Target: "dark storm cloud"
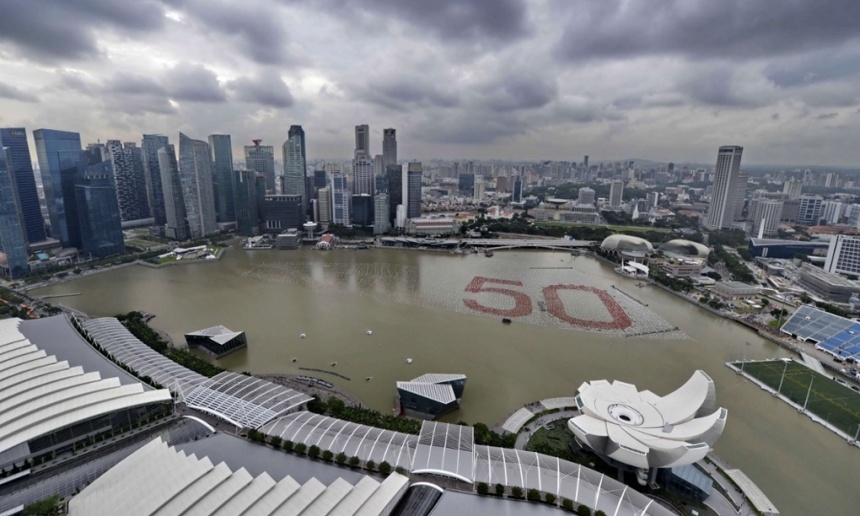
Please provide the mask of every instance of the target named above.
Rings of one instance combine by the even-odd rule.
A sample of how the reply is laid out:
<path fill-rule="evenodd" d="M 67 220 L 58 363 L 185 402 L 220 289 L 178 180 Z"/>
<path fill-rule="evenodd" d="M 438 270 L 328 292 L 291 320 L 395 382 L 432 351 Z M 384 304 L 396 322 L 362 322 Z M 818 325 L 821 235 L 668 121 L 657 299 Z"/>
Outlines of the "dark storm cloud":
<path fill-rule="evenodd" d="M 857 21 L 860 17 L 860 3 L 856 0 L 829 0 L 825 2 L 806 0 L 785 0 L 776 3 L 744 0 L 728 0 L 705 2 L 694 0 L 661 0 L 641 1 L 607 0 L 592 2 L 581 1 L 556 4 L 569 12 L 566 26 L 557 50 L 562 57 L 572 60 L 594 59 L 662 54 L 676 54 L 691 57 L 730 57 L 744 59 L 752 57 L 783 55 L 820 48 L 860 37 Z"/>
<path fill-rule="evenodd" d="M 228 89 L 234 92 L 239 100 L 256 103 L 277 108 L 285 108 L 293 105 L 294 100 L 289 88 L 277 74 L 272 72 L 267 72 L 253 78 L 242 77 L 232 81 L 227 84 Z"/>
<path fill-rule="evenodd" d="M 34 95 L 26 92 L 16 87 L 0 82 L 0 98 L 4 98 L 26 102 L 38 102 L 38 98 Z"/>
<path fill-rule="evenodd" d="M 558 89 L 556 83 L 544 82 L 536 78 L 518 77 L 500 78 L 498 83 L 486 88 L 484 92 L 484 97 L 487 104 L 492 110 L 509 111 L 524 109 L 535 109 L 543 107 L 553 101 L 558 96 Z"/>
<path fill-rule="evenodd" d="M 63 74 L 63 82 L 73 81 L 79 92 L 93 96 L 103 102 L 109 110 L 130 115 L 137 115 L 146 113 L 169 114 L 174 114 L 176 111 L 169 101 L 167 88 L 152 78 L 139 75 L 119 72 L 100 85 L 94 86 L 83 78 L 74 74 Z"/>
<path fill-rule="evenodd" d="M 823 51 L 785 59 L 771 64 L 765 68 L 764 75 L 779 87 L 794 87 L 854 77 L 860 77 L 860 52 L 855 52 L 841 54 L 830 51 Z"/>
<path fill-rule="evenodd" d="M 207 31 L 213 29 L 219 33 L 234 39 L 243 55 L 260 64 L 285 64 L 291 61 L 287 47 L 286 28 L 280 22 L 285 15 L 270 5 L 258 5 L 254 3 L 210 0 L 187 0 L 183 2 L 185 8 L 183 12 L 188 16 L 206 25 Z"/>
<path fill-rule="evenodd" d="M 217 103 L 226 101 L 226 95 L 217 78 L 216 74 L 201 64 L 179 63 L 166 73 L 164 79 L 164 86 L 172 99 L 181 101 Z"/>
<path fill-rule="evenodd" d="M 113 0 L 63 0 L 59 1 L 43 0 L 15 1 L 5 1 L 0 11 L 0 46 L 4 43 L 11 44 L 18 54 L 28 59 L 48 61 L 94 57 L 99 53 L 96 41 L 99 32 L 114 30 L 130 35 L 148 33 L 159 29 L 164 24 L 164 8 L 158 0 L 137 0 L 133 2 L 120 2 Z"/>
<path fill-rule="evenodd" d="M 422 106 L 429 106 L 447 108 L 458 106 L 460 98 L 453 92 L 445 90 L 429 81 L 424 77 L 417 77 L 409 78 L 397 77 L 392 79 L 385 79 L 373 80 L 367 86 L 357 90 L 356 97 L 362 100 L 396 110 L 410 109 Z"/>
<path fill-rule="evenodd" d="M 530 31 L 526 1 L 522 0 L 443 0 L 421 1 L 385 0 L 319 0 L 317 4 L 326 5 L 330 14 L 351 18 L 357 16 L 368 16 L 382 22 L 391 18 L 400 20 L 413 25 L 419 35 L 426 31 L 444 41 L 457 41 L 480 42 L 487 40 L 494 43 L 515 41 L 527 35 Z"/>
<path fill-rule="evenodd" d="M 120 72 L 106 82 L 102 88 L 103 92 L 108 93 L 135 95 L 159 95 L 167 97 L 167 90 L 161 85 L 151 78 L 147 77 Z"/>

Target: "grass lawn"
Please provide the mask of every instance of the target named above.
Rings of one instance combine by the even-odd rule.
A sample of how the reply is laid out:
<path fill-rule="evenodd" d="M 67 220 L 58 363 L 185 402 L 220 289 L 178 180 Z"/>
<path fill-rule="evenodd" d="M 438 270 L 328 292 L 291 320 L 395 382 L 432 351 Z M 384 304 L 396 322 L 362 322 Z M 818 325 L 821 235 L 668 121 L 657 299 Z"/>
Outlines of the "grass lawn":
<path fill-rule="evenodd" d="M 633 232 L 644 233 L 652 231 L 654 232 L 667 233 L 672 230 L 669 228 L 659 228 L 648 226 L 621 226 L 596 224 L 574 223 L 570 223 L 555 221 L 539 221 L 535 223 L 541 225 L 545 225 L 567 227 L 578 227 L 601 228 L 606 228 L 612 231 L 623 232 Z"/>
<path fill-rule="evenodd" d="M 780 392 L 802 406 L 805 400 L 812 377 L 812 387 L 807 406 L 807 410 L 834 425 L 850 436 L 854 435 L 860 422 L 860 394 L 796 362 L 790 362 L 785 370 L 785 376 Z M 774 361 L 745 363 L 744 371 L 776 390 L 785 367 L 785 362 L 778 360 Z"/>

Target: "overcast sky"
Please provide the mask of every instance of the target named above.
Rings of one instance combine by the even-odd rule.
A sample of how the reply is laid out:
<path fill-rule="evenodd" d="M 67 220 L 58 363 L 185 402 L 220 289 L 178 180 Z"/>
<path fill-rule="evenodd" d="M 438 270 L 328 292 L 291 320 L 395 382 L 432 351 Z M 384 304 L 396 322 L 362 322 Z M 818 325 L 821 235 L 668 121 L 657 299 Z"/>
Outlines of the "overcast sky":
<path fill-rule="evenodd" d="M 593 160 L 635 157 L 666 161 L 715 161 L 719 144 L 743 144 L 746 163 L 786 163 L 857 166 L 860 162 L 860 0 L 620 0 L 52 0 L 0 0 L 0 125 L 79 131 L 85 142 L 118 138 L 139 143 L 142 133 L 164 133 L 176 144 L 179 130 L 199 140 L 214 132 L 233 135 L 234 154 L 254 137 L 280 147 L 292 123 L 305 127 L 309 158 L 352 156 L 355 124 L 370 124 L 372 153 L 381 153 L 382 128 L 397 128 L 400 158 L 471 158 L 580 160 L 585 153 Z"/>

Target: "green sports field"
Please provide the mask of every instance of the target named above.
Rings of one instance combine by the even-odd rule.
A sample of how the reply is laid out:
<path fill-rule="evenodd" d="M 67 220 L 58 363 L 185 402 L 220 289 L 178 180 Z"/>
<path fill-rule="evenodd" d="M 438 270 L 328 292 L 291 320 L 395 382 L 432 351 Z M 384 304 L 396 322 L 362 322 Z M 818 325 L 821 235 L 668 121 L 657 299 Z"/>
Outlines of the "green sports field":
<path fill-rule="evenodd" d="M 812 377 L 812 386 L 807 406 L 807 410 L 837 427 L 850 436 L 854 436 L 860 422 L 860 393 L 855 391 L 796 362 L 789 362 L 787 368 L 783 360 L 745 363 L 743 371 L 777 390 L 785 368 L 785 377 L 779 392 L 803 407 Z M 737 367 L 741 367 L 741 363 L 733 363 Z"/>

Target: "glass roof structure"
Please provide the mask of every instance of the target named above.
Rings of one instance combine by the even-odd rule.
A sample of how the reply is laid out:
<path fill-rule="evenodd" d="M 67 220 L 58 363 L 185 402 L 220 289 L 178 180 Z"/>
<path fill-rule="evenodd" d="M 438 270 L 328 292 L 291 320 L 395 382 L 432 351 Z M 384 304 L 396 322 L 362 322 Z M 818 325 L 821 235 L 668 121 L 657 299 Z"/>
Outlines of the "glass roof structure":
<path fill-rule="evenodd" d="M 781 328 L 782 332 L 794 336 L 802 340 L 812 341 L 816 343 L 816 348 L 842 359 L 849 358 L 860 360 L 860 323 L 825 311 L 809 305 L 801 305 Z"/>
<path fill-rule="evenodd" d="M 296 443 L 302 443 L 309 447 L 314 444 L 323 450 L 331 450 L 334 454 L 345 453 L 348 457 L 355 456 L 364 461 L 371 460 L 378 464 L 384 461 L 389 463 L 393 468 L 400 467 L 410 469 L 412 454 L 419 436 L 382 429 L 307 412 L 297 412 L 280 418 L 265 425 L 260 429 L 263 433 Z"/>
<path fill-rule="evenodd" d="M 151 348 L 138 339 L 115 318 L 101 318 L 83 321 L 81 325 L 110 356 L 129 367 L 139 376 L 148 376 L 161 385 L 178 394 L 180 400 L 195 387 L 208 379 L 204 376 L 174 362 Z"/>
<path fill-rule="evenodd" d="M 408 478 L 393 472 L 382 483 L 367 475 L 354 485 L 340 478 L 327 486 L 313 477 L 302 485 L 288 475 L 276 483 L 266 472 L 254 477 L 243 468 L 234 471 L 223 462 L 213 465 L 209 458 L 182 453 L 156 438 L 93 482 L 69 502 L 69 514 L 90 516 L 115 515 L 118 507 L 128 507 L 129 501 L 134 500 L 134 515 L 172 514 L 195 515 L 223 514 L 308 516 L 325 515 L 386 515 L 408 488 Z"/>
<path fill-rule="evenodd" d="M 185 402 L 188 407 L 210 413 L 240 427 L 257 428 L 269 421 L 296 408 L 312 399 L 309 395 L 268 381 L 237 373 L 226 371 L 204 381 L 186 395 Z"/>
<path fill-rule="evenodd" d="M 412 460 L 411 472 L 416 473 L 423 473 L 436 474 L 456 478 L 465 482 L 472 482 L 474 461 L 474 431 L 472 427 L 438 422 L 424 421 L 421 429 Z"/>

